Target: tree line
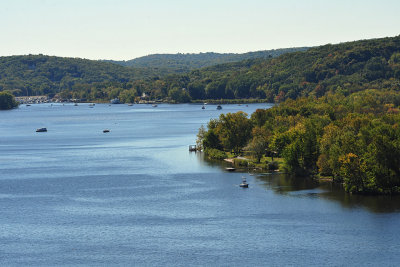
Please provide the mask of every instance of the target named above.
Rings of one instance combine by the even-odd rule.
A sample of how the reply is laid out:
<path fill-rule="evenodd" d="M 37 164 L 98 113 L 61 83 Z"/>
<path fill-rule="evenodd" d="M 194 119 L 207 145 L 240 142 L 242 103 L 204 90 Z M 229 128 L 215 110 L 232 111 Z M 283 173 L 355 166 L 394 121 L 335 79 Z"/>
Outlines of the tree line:
<path fill-rule="evenodd" d="M 148 68 L 132 68 L 107 62 L 78 59 L 50 57 L 39 55 L 0 57 L 0 91 L 9 90 L 16 96 L 23 95 L 59 94 L 92 101 L 106 101 L 116 97 L 121 98 L 122 102 L 129 101 L 145 93 L 152 100 L 162 99 L 174 102 L 185 102 L 211 100 L 256 99 L 277 103 L 290 99 L 312 96 L 318 97 L 337 92 L 347 95 L 370 88 L 383 90 L 400 88 L 400 36 L 396 37 L 366 40 L 316 47 L 303 51 L 282 54 L 278 57 L 251 58 L 238 62 L 233 62 L 211 66 L 183 73 L 171 72 L 166 73 L 160 68 L 155 67 L 161 59 L 157 56 Z M 199 62 L 191 63 L 190 60 L 187 64 L 200 64 Z M 213 56 L 206 54 L 206 58 Z"/>
<path fill-rule="evenodd" d="M 296 176 L 330 176 L 335 181 L 342 183 L 346 191 L 354 193 L 393 194 L 400 192 L 400 92 L 392 90 L 385 91 L 370 89 L 345 96 L 343 93 L 328 94 L 320 98 L 312 97 L 303 97 L 296 100 L 287 100 L 278 105 L 266 110 L 260 109 L 253 113 L 250 118 L 243 112 L 223 114 L 217 119 L 210 120 L 206 128 L 202 127 L 199 131 L 199 143 L 204 150 L 230 151 L 238 155 L 244 150 L 250 150 L 258 161 L 266 154 L 272 154 L 283 158 L 285 171 Z"/>
<path fill-rule="evenodd" d="M 356 92 L 372 88 L 381 90 L 394 89 L 400 89 L 400 36 L 396 37 L 357 41 L 334 45 L 328 45 L 312 48 L 307 50 L 284 54 L 276 58 L 258 58 L 212 66 L 194 70 L 188 73 L 154 77 L 147 79 L 140 79 L 133 82 L 133 86 L 130 90 L 137 93 L 145 93 L 152 99 L 166 99 L 178 102 L 186 102 L 203 100 L 240 99 L 262 99 L 266 102 L 277 103 L 290 99 L 309 96 L 320 97 L 328 93 L 341 93 L 346 96 Z M 126 87 L 125 82 L 118 87 Z M 102 91 L 109 92 L 106 88 Z"/>

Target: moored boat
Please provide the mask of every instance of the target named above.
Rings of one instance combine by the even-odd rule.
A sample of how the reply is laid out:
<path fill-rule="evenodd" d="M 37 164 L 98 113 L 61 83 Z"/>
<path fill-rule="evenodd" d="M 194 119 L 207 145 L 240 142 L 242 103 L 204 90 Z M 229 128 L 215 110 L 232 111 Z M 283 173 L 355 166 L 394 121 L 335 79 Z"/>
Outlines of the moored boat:
<path fill-rule="evenodd" d="M 35 130 L 37 131 L 35 132 L 47 132 L 47 128 L 39 128 Z"/>
<path fill-rule="evenodd" d="M 242 178 L 242 182 L 239 186 L 243 188 L 248 188 L 249 185 L 248 184 L 246 180 L 246 177 L 243 176 Z"/>

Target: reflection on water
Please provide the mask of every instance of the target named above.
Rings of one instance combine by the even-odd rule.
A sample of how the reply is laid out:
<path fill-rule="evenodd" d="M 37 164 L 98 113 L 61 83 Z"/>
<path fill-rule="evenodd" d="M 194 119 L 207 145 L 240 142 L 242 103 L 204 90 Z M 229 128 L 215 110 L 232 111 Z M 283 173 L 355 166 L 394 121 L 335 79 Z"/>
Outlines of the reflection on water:
<path fill-rule="evenodd" d="M 301 197 L 317 197 L 338 202 L 344 207 L 350 209 L 360 207 L 365 208 L 372 212 L 379 213 L 383 213 L 396 212 L 400 211 L 400 196 L 383 196 L 361 195 L 357 195 L 346 193 L 340 185 L 325 181 L 319 182 L 310 178 L 296 177 L 279 173 L 273 174 L 259 174 L 255 176 L 262 184 L 266 188 L 280 194 Z"/>
<path fill-rule="evenodd" d="M 203 154 L 188 151 L 188 145 L 193 144 L 199 127 L 224 112 L 235 112 L 241 109 L 250 114 L 258 108 L 267 108 L 266 104 L 250 104 L 246 106 L 226 105 L 218 112 L 214 106 L 202 110 L 200 105 L 176 105 L 162 104 L 156 109 L 148 105 L 97 105 L 91 109 L 83 104 L 76 107 L 71 105 L 54 108 L 44 104 L 24 107 L 5 113 L 0 122 L 0 258 L 0 266 L 52 266 L 67 265 L 132 266 L 310 266 L 391 266 L 400 260 L 399 226 L 398 199 L 349 195 L 329 184 L 318 184 L 309 180 L 297 179 L 278 174 L 247 174 L 247 170 L 232 172 L 224 171 L 231 164 L 203 161 Z M 246 190 L 239 187 L 243 174 L 251 186 Z M 48 133 L 37 134 L 35 128 L 48 127 Z M 110 134 L 103 134 L 102 129 L 111 129 Z"/>

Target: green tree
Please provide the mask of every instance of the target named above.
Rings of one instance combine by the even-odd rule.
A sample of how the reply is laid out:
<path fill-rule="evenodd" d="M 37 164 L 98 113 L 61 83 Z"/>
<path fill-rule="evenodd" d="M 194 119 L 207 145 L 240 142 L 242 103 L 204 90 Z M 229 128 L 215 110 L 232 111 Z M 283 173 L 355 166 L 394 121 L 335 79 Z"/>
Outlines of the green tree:
<path fill-rule="evenodd" d="M 184 88 L 180 89 L 178 87 L 174 87 L 174 88 L 170 90 L 168 94 L 171 99 L 179 103 L 185 103 L 190 102 L 190 96 L 188 92 Z"/>
<path fill-rule="evenodd" d="M 121 102 L 126 103 L 134 103 L 135 101 L 136 93 L 137 92 L 133 89 L 129 90 L 124 90 L 120 93 L 118 98 L 119 98 Z"/>
<path fill-rule="evenodd" d="M 1 110 L 5 110 L 14 108 L 18 106 L 18 104 L 15 100 L 14 96 L 8 92 L 0 92 L 0 108 Z"/>
<path fill-rule="evenodd" d="M 258 164 L 265 153 L 265 150 L 267 146 L 267 142 L 265 138 L 266 137 L 259 136 L 255 136 L 250 142 L 247 146 L 246 149 L 250 150 L 253 155 L 256 159 Z"/>
<path fill-rule="evenodd" d="M 251 121 L 247 118 L 247 114 L 241 111 L 235 113 L 221 114 L 219 118 L 219 124 L 217 128 L 218 134 L 225 148 L 232 150 L 235 154 L 239 154 L 241 150 L 247 143 L 251 136 Z"/>
<path fill-rule="evenodd" d="M 203 142 L 204 142 L 205 137 L 207 133 L 207 132 L 204 126 L 202 124 L 198 131 L 196 142 L 196 149 L 200 151 L 204 150 Z"/>

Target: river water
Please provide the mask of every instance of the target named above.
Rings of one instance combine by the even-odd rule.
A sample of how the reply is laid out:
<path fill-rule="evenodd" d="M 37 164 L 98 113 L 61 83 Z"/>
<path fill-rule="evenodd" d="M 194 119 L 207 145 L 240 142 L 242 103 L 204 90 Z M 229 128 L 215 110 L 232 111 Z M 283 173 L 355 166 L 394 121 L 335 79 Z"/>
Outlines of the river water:
<path fill-rule="evenodd" d="M 329 184 L 318 184 L 277 174 L 247 175 L 250 188 L 240 189 L 241 173 L 225 172 L 223 165 L 204 162 L 201 154 L 188 152 L 188 146 L 195 143 L 198 128 L 221 113 L 243 110 L 249 114 L 259 108 L 269 108 L 269 104 L 226 105 L 219 111 L 211 104 L 203 111 L 200 105 L 174 105 L 162 104 L 157 107 L 149 105 L 97 105 L 91 109 L 86 103 L 75 107 L 71 104 L 38 104 L 0 113 L 0 265 L 5 266 L 58 266 L 62 265 L 131 266 L 325 266 L 395 266 L 400 264 L 400 201 L 398 197 L 370 197 L 349 195 Z M 36 133 L 34 129 L 47 126 L 48 132 Z M 110 129 L 110 133 L 103 133 L 103 129 Z"/>

